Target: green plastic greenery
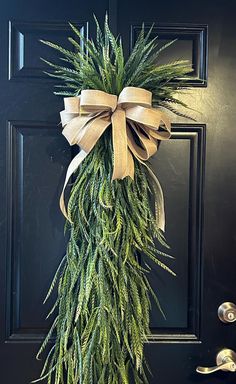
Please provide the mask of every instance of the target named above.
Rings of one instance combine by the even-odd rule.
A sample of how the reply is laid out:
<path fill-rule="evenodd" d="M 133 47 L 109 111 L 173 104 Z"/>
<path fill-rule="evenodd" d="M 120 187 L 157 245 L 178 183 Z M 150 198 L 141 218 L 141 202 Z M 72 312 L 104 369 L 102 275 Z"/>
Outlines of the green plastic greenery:
<path fill-rule="evenodd" d="M 146 364 L 143 348 L 149 334 L 150 294 L 161 310 L 158 300 L 150 285 L 147 277 L 150 270 L 148 260 L 153 261 L 162 268 L 174 275 L 172 271 L 162 260 L 170 255 L 157 250 L 156 241 L 167 247 L 163 234 L 158 227 L 150 196 L 156 193 L 153 183 L 145 166 L 135 159 L 135 178 L 111 181 L 113 166 L 113 155 L 111 129 L 107 130 L 76 172 L 68 203 L 68 214 L 73 224 L 68 221 L 65 226 L 70 234 L 66 253 L 59 266 L 45 300 L 47 300 L 56 286 L 58 294 L 56 301 L 48 316 L 55 316 L 51 328 L 37 355 L 38 359 L 48 345 L 51 338 L 55 336 L 55 341 L 50 346 L 40 378 L 34 381 L 46 380 L 48 384 L 129 384 L 131 379 L 137 384 L 148 383 Z M 107 18 L 102 32 L 96 18 L 97 30 L 96 42 L 84 39 L 72 24 L 72 31 L 83 41 L 83 46 L 72 38 L 68 38 L 77 51 L 69 51 L 50 42 L 43 42 L 62 53 L 65 66 L 60 66 L 47 62 L 54 70 L 48 74 L 64 81 L 59 94 L 77 96 L 84 89 L 97 89 L 118 95 L 125 86 L 143 87 L 152 92 L 154 105 L 159 105 L 175 111 L 172 104 L 187 106 L 173 96 L 181 84 L 172 81 L 177 78 L 186 76 L 190 71 L 188 63 L 183 61 L 157 66 L 157 59 L 161 51 L 169 46 L 172 42 L 158 49 L 156 38 L 151 39 L 151 30 L 145 35 L 143 28 L 129 57 L 125 62 L 121 39 L 116 39 L 110 31 Z"/>

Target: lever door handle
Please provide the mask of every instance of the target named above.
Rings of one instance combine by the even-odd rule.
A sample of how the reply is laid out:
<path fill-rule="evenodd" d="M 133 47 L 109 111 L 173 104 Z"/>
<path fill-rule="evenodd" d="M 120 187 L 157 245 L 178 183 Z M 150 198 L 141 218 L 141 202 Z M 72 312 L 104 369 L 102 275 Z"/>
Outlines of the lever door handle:
<path fill-rule="evenodd" d="M 201 374 L 210 374 L 212 373 L 220 370 L 225 371 L 236 372 L 236 354 L 233 350 L 227 349 L 223 349 L 217 354 L 216 359 L 216 366 L 210 367 L 206 367 L 198 366 L 196 369 L 197 372 Z"/>
<path fill-rule="evenodd" d="M 208 374 L 213 373 L 220 370 L 235 372 L 236 370 L 236 364 L 233 362 L 228 362 L 217 366 L 209 367 L 204 367 L 198 366 L 196 369 L 197 372 L 201 374 Z"/>

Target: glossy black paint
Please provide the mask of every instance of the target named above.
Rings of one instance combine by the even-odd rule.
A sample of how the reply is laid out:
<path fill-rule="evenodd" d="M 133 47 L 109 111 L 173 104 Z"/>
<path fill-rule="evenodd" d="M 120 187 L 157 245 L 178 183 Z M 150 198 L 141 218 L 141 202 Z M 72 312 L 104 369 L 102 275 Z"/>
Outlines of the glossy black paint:
<path fill-rule="evenodd" d="M 177 273 L 176 279 L 155 267 L 150 279 L 158 294 L 167 319 L 163 319 L 154 307 L 152 314 L 152 334 L 146 350 L 153 374 L 149 384 L 197 383 L 230 384 L 235 382 L 235 374 L 222 372 L 207 377 L 194 372 L 197 365 L 214 366 L 216 353 L 225 346 L 236 350 L 236 332 L 234 324 L 228 325 L 222 324 L 217 317 L 217 308 L 224 301 L 236 302 L 235 283 L 236 262 L 234 253 L 236 246 L 235 227 L 236 207 L 234 202 L 236 190 L 235 153 L 236 135 L 234 127 L 236 121 L 235 104 L 236 27 L 234 17 L 236 8 L 232 0 L 189 3 L 185 0 L 163 2 L 151 0 L 143 2 L 118 0 L 53 2 L 22 0 L 21 5 L 15 0 L 8 1 L 4 0 L 1 7 L 0 24 L 0 140 L 1 202 L 0 233 L 1 247 L 0 270 L 0 344 L 1 384 L 26 384 L 39 374 L 41 363 L 35 361 L 34 356 L 49 324 L 44 320 L 48 307 L 42 305 L 42 301 L 57 264 L 64 252 L 66 242 L 63 236 L 63 220 L 58 207 L 58 200 L 66 168 L 72 156 L 71 150 L 60 133 L 58 112 L 62 109 L 62 99 L 52 95 L 54 82 L 43 75 L 44 64 L 39 60 L 40 55 L 52 59 L 53 53 L 38 42 L 39 38 L 55 40 L 66 45 L 67 20 L 72 20 L 86 34 L 94 35 L 92 16 L 93 11 L 101 21 L 108 9 L 112 30 L 122 34 L 126 54 L 131 49 L 143 21 L 148 25 L 156 23 L 153 33 L 159 35 L 161 43 L 177 37 L 178 41 L 161 59 L 161 63 L 176 58 L 188 58 L 192 63 L 195 70 L 186 85 L 194 88 L 183 99 L 202 114 L 192 113 L 197 122 L 173 117 L 173 135 L 170 141 L 162 144 L 158 153 L 152 161 L 156 172 L 162 184 L 165 196 L 167 221 L 166 236 L 175 260 L 168 263 Z"/>

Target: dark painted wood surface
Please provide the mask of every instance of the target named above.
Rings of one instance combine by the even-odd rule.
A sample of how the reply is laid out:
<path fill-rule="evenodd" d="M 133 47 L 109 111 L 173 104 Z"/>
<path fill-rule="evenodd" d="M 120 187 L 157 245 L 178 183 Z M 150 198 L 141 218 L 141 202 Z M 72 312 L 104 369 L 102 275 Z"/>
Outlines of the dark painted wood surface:
<path fill-rule="evenodd" d="M 47 310 L 42 301 L 57 264 L 64 252 L 63 220 L 58 207 L 58 200 L 66 168 L 71 158 L 71 151 L 60 133 L 58 112 L 62 109 L 62 99 L 52 95 L 54 82 L 44 76 L 39 56 L 52 58 L 53 53 L 38 42 L 39 38 L 55 40 L 65 45 L 68 29 L 67 20 L 74 21 L 85 35 L 89 31 L 93 36 L 92 12 L 102 19 L 106 10 L 110 11 L 112 28 L 122 34 L 126 53 L 130 50 L 143 21 L 148 25 L 156 23 L 153 33 L 159 35 L 160 43 L 178 37 L 178 42 L 159 59 L 161 63 L 178 58 L 188 58 L 196 69 L 186 84 L 191 89 L 188 95 L 183 96 L 184 100 L 202 114 L 192 112 L 197 122 L 173 117 L 173 135 L 170 141 L 162 144 L 159 152 L 152 161 L 163 187 L 166 198 L 167 228 L 166 235 L 171 247 L 171 253 L 176 259 L 169 264 L 177 273 L 176 279 L 155 268 L 151 276 L 151 281 L 158 294 L 167 319 L 163 319 L 154 307 L 152 314 L 152 334 L 146 350 L 153 374 L 149 384 L 234 383 L 236 374 L 223 372 L 204 377 L 194 372 L 197 365 L 214 366 L 216 353 L 225 346 L 236 350 L 236 330 L 234 324 L 224 325 L 217 319 L 217 308 L 224 301 L 236 301 L 235 278 L 236 263 L 235 258 L 235 227 L 236 207 L 234 202 L 236 190 L 235 154 L 236 134 L 234 127 L 236 122 L 235 101 L 236 30 L 234 17 L 236 8 L 232 0 L 188 3 L 184 0 L 163 2 L 149 0 L 144 3 L 135 1 L 64 1 L 54 2 L 22 0 L 21 4 L 15 1 L 4 0 L 1 7 L 0 24 L 0 96 L 1 108 L 0 119 L 1 215 L 0 302 L 1 306 L 0 323 L 1 340 L 0 349 L 1 379 L 4 384 L 26 384 L 39 374 L 41 363 L 35 361 L 34 356 L 49 323 L 44 320 Z"/>

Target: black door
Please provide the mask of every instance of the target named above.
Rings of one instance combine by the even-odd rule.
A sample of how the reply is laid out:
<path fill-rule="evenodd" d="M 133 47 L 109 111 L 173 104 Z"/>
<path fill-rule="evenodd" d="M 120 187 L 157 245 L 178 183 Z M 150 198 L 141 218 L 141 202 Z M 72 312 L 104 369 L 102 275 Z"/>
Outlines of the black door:
<path fill-rule="evenodd" d="M 60 132 L 59 112 L 62 108 L 62 99 L 52 94 L 54 82 L 41 73 L 44 66 L 39 56 L 50 58 L 53 53 L 38 42 L 39 38 L 56 41 L 65 46 L 69 28 L 67 21 L 73 21 L 84 34 L 93 34 L 92 12 L 101 20 L 108 9 L 112 29 L 122 34 L 127 54 L 134 43 L 143 21 L 148 25 L 155 22 L 153 33 L 159 35 L 161 43 L 177 37 L 177 43 L 161 58 L 162 62 L 181 58 L 190 60 L 194 68 L 193 77 L 185 84 L 191 89 L 183 98 L 202 114 L 193 113 L 196 123 L 173 116 L 173 133 L 171 141 L 163 143 L 153 162 L 166 196 L 167 228 L 166 235 L 175 259 L 171 265 L 178 275 L 174 278 L 156 268 L 152 274 L 151 279 L 167 317 L 165 321 L 154 307 L 152 314 L 152 332 L 146 352 L 153 374 L 149 384 L 234 383 L 236 378 L 236 373 L 220 371 L 206 375 L 196 373 L 196 366 L 214 367 L 217 355 L 224 347 L 236 351 L 236 324 L 219 321 L 217 309 L 224 302 L 236 302 L 235 279 L 235 227 L 236 207 L 234 199 L 236 191 L 235 152 L 236 142 L 235 83 L 236 49 L 235 4 L 230 0 L 188 2 L 184 0 L 174 1 L 98 1 L 28 1 L 4 0 L 1 9 L 0 55 L 1 165 L 1 265 L 1 313 L 0 318 L 1 342 L 0 349 L 1 379 L 4 384 L 26 384 L 39 375 L 41 364 L 34 357 L 49 324 L 45 319 L 48 307 L 41 304 L 56 267 L 64 252 L 63 218 L 57 205 L 66 168 L 72 156 L 71 151 Z M 233 311 L 228 320 L 233 320 Z"/>

